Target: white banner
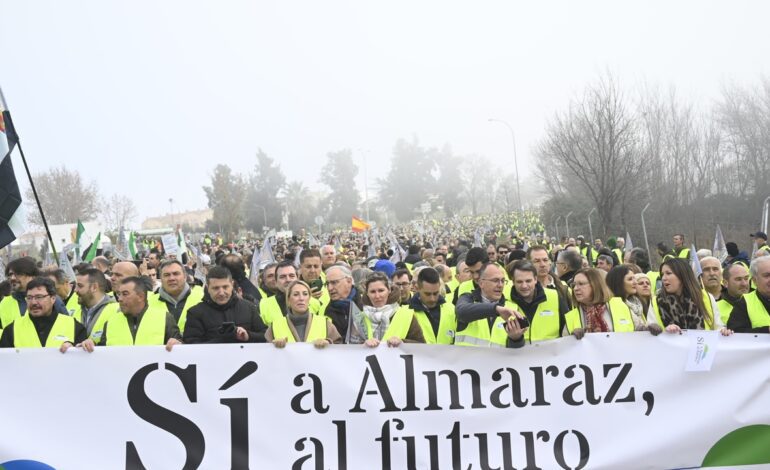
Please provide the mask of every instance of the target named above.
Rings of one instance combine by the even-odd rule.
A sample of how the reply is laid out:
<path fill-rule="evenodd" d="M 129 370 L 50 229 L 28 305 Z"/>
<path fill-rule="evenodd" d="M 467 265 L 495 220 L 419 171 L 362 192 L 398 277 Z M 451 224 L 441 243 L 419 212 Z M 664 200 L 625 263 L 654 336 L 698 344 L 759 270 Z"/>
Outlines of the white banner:
<path fill-rule="evenodd" d="M 270 345 L 179 345 L 170 353 L 159 347 L 104 347 L 93 353 L 34 349 L 0 351 L 0 371 L 5 383 L 0 440 L 0 465 L 17 469 L 8 461 L 33 460 L 58 469 L 377 469 L 615 469 L 695 467 L 705 465 L 770 464 L 770 388 L 767 379 L 770 368 L 770 335 L 735 335 L 726 339 L 688 332 L 681 336 L 637 334 L 588 335 L 582 341 L 566 338 L 516 350 L 407 345 L 393 349 L 335 345 L 319 351 L 306 344 L 291 344 L 281 351 Z"/>

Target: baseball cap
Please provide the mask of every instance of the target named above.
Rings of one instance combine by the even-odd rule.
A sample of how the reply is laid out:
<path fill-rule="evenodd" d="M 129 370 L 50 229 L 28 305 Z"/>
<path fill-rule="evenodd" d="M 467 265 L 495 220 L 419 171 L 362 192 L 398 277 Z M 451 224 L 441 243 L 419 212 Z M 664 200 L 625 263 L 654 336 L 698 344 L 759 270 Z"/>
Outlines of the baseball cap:
<path fill-rule="evenodd" d="M 768 237 L 766 233 L 759 231 L 756 232 L 749 235 L 754 238 L 761 238 L 765 240 L 766 242 L 768 239 Z"/>

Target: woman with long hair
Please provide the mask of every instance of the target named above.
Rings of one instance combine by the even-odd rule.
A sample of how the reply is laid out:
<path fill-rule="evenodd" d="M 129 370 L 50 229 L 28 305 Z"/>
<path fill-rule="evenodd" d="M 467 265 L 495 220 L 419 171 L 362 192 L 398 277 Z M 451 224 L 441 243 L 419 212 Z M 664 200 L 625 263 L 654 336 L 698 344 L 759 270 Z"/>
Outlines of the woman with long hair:
<path fill-rule="evenodd" d="M 359 329 L 366 334 L 367 338 L 364 344 L 369 347 L 377 347 L 382 340 L 387 340 L 388 346 L 397 347 L 403 342 L 425 343 L 420 326 L 414 318 L 404 339 L 394 336 L 388 338 L 384 338 L 386 332 L 394 315 L 400 307 L 400 292 L 397 286 L 391 286 L 391 282 L 383 272 L 373 272 L 364 280 L 363 315 L 359 320 Z"/>
<path fill-rule="evenodd" d="M 678 258 L 669 258 L 661 265 L 660 274 L 662 281 L 662 288 L 652 303 L 652 308 L 648 317 L 648 322 L 654 321 L 671 333 L 679 333 L 683 330 L 691 329 L 696 330 L 720 330 L 724 336 L 731 335 L 732 331 L 724 327 L 712 296 L 701 288 L 688 262 Z"/>
<path fill-rule="evenodd" d="M 630 310 L 621 297 L 612 297 L 601 272 L 595 268 L 580 269 L 574 276 L 573 295 L 573 305 L 576 307 L 565 315 L 565 330 L 562 336 L 573 335 L 579 340 L 587 333 L 634 332 L 634 324 Z"/>
<path fill-rule="evenodd" d="M 638 295 L 638 290 L 635 275 L 632 269 L 627 265 L 619 265 L 611 269 L 607 275 L 605 280 L 607 285 L 614 297 L 622 299 L 630 310 L 636 332 L 648 330 L 645 307 Z M 657 331 L 653 334 L 661 333 L 661 329 L 656 323 L 652 323 L 651 328 Z"/>
<path fill-rule="evenodd" d="M 287 343 L 304 342 L 313 343 L 316 348 L 323 348 L 329 344 L 342 342 L 342 338 L 331 320 L 324 316 L 310 314 L 309 309 L 311 294 L 309 285 L 303 281 L 297 280 L 288 285 L 286 295 L 287 315 L 275 318 L 265 334 L 266 341 L 273 343 L 276 347 L 281 348 L 285 347 Z"/>

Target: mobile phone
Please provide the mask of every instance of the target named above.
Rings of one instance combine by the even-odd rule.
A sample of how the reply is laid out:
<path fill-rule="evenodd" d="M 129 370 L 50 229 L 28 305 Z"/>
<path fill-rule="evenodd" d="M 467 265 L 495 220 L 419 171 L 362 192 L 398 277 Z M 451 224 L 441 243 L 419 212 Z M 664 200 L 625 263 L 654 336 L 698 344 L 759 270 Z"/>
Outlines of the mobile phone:
<path fill-rule="evenodd" d="M 233 322 L 223 322 L 220 326 L 218 332 L 219 330 L 219 334 L 225 335 L 226 334 L 231 334 L 235 332 L 235 323 Z"/>
<path fill-rule="evenodd" d="M 312 291 L 319 291 L 323 286 L 323 282 L 321 278 L 311 281 L 309 285 Z"/>

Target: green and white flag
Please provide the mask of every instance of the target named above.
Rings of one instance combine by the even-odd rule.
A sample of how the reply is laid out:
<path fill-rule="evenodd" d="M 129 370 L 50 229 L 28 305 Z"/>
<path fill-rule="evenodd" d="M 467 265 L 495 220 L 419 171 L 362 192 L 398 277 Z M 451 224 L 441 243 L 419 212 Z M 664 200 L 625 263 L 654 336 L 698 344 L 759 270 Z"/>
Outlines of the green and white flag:
<path fill-rule="evenodd" d="M 127 243 L 128 249 L 128 253 L 129 253 L 132 260 L 136 260 L 137 250 L 136 245 L 135 234 L 132 230 L 129 235 Z"/>
<path fill-rule="evenodd" d="M 177 257 L 181 262 L 182 260 L 182 255 L 187 253 L 187 249 L 186 242 L 181 226 L 178 230 L 178 239 L 179 253 Z"/>
<path fill-rule="evenodd" d="M 75 239 L 75 262 L 80 263 L 82 259 L 81 256 L 81 250 L 87 246 L 85 232 L 85 228 L 79 219 L 77 222 L 76 234 Z"/>
<path fill-rule="evenodd" d="M 97 254 L 97 250 L 100 243 L 101 232 L 99 232 L 87 253 L 83 259 L 84 262 L 91 262 L 95 258 Z"/>

